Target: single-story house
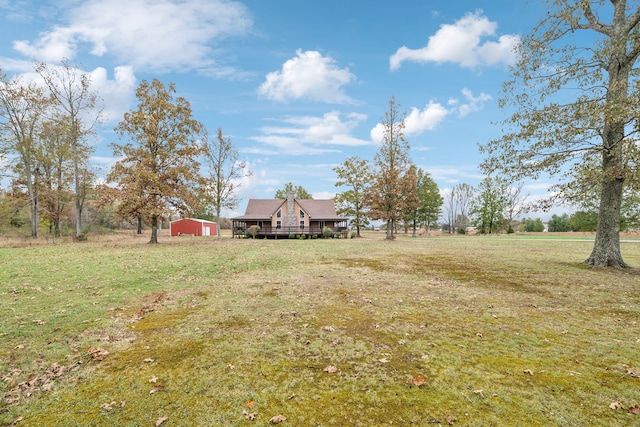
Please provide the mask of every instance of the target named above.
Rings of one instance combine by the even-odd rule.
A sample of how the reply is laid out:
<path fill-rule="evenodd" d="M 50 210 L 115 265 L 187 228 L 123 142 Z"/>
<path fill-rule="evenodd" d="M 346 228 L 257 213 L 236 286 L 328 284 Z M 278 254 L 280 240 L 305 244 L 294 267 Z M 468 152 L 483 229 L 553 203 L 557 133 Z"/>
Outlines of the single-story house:
<path fill-rule="evenodd" d="M 177 236 L 210 236 L 217 235 L 217 223 L 199 219 L 187 218 L 175 220 L 170 222 L 170 234 L 172 237 Z"/>
<path fill-rule="evenodd" d="M 292 235 L 321 236 L 324 228 L 331 229 L 335 234 L 347 230 L 348 220 L 336 214 L 335 204 L 332 199 L 317 200 L 313 199 L 296 199 L 293 192 L 287 192 L 287 200 L 277 199 L 249 199 L 244 216 L 232 218 L 233 236 L 244 235 L 251 225 L 256 225 L 260 228 L 256 237 L 276 238 Z"/>

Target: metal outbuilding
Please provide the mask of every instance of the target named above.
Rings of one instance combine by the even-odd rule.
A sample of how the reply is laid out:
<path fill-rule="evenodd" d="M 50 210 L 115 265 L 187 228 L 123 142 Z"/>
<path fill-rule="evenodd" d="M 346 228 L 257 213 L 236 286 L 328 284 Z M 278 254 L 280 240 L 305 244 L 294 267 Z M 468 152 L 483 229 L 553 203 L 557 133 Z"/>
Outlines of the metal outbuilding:
<path fill-rule="evenodd" d="M 186 218 L 175 220 L 170 222 L 170 234 L 172 237 L 177 236 L 212 236 L 217 235 L 217 223 L 200 219 Z"/>

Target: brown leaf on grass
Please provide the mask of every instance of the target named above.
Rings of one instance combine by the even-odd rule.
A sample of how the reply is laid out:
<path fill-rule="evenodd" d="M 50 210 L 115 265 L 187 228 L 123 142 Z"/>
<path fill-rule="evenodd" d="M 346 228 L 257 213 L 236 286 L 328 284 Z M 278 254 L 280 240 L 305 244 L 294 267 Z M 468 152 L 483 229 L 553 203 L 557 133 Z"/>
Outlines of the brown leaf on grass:
<path fill-rule="evenodd" d="M 154 362 L 154 359 L 150 358 L 146 358 L 142 361 L 145 363 L 150 363 Z"/>
<path fill-rule="evenodd" d="M 522 372 L 524 373 L 532 376 L 534 375 L 532 370 L 531 369 L 527 369 Z"/>
<path fill-rule="evenodd" d="M 165 386 L 161 385 L 158 385 L 150 389 L 149 395 L 150 394 L 153 394 L 159 391 L 161 391 L 165 389 Z"/>
<path fill-rule="evenodd" d="M 446 418 L 446 420 L 447 424 L 452 425 L 453 425 L 456 420 L 453 416 L 449 415 Z"/>
<path fill-rule="evenodd" d="M 628 408 L 628 411 L 632 414 L 636 415 L 640 415 L 640 407 L 637 403 L 636 405 Z"/>
<path fill-rule="evenodd" d="M 613 401 L 609 406 L 610 409 L 614 410 L 623 409 L 623 405 L 619 402 L 617 401 Z"/>
<path fill-rule="evenodd" d="M 26 348 L 25 347 L 25 346 L 21 344 L 17 345 L 13 348 L 17 350 L 18 350 Z"/>
<path fill-rule="evenodd" d="M 272 424 L 278 424 L 284 421 L 286 421 L 287 418 L 285 416 L 281 415 L 278 415 L 273 417 L 268 421 Z"/>
<path fill-rule="evenodd" d="M 21 416 L 19 417 L 10 424 L 8 425 L 10 426 L 14 426 L 18 424 L 20 422 L 24 420 L 24 418 L 25 417 Z"/>
<path fill-rule="evenodd" d="M 149 383 L 156 383 L 158 378 L 154 375 L 153 377 L 149 379 Z"/>
<path fill-rule="evenodd" d="M 168 420 L 169 417 L 168 416 L 165 416 L 158 418 L 155 423 L 155 426 L 158 427 L 164 423 L 164 422 Z"/>
<path fill-rule="evenodd" d="M 296 395 L 297 394 L 293 393 L 287 397 L 287 400 L 290 400 L 296 397 Z"/>
<path fill-rule="evenodd" d="M 243 409 L 242 413 L 245 417 L 247 419 L 252 421 L 255 420 L 256 416 L 256 413 L 249 413 L 248 411 L 244 410 Z"/>
<path fill-rule="evenodd" d="M 328 367 L 324 368 L 324 372 L 330 373 L 334 373 L 338 371 L 337 367 L 333 366 L 326 366 Z"/>
<path fill-rule="evenodd" d="M 245 407 L 250 408 L 254 406 L 256 402 L 254 401 L 248 401 L 246 402 L 245 403 Z"/>
<path fill-rule="evenodd" d="M 411 385 L 416 385 L 414 386 L 420 387 L 426 384 L 426 378 L 422 375 L 417 375 L 407 382 L 407 383 Z"/>
<path fill-rule="evenodd" d="M 482 396 L 480 397 L 484 397 L 483 392 L 483 390 L 481 389 L 477 390 L 474 390 L 473 393 Z"/>
<path fill-rule="evenodd" d="M 109 354 L 110 353 L 106 350 L 100 347 L 95 348 L 91 346 L 90 346 L 87 351 L 87 352 L 93 360 L 100 361 L 104 360 Z"/>

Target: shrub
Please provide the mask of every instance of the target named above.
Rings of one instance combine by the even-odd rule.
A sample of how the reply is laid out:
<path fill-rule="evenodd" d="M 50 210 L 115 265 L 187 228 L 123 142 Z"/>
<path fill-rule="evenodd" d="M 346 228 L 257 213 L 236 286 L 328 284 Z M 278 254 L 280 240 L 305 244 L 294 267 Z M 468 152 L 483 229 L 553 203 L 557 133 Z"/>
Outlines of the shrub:
<path fill-rule="evenodd" d="M 334 236 L 334 232 L 330 228 L 326 227 L 324 229 L 323 227 L 322 234 L 323 238 L 333 238 Z"/>
<path fill-rule="evenodd" d="M 260 229 L 260 227 L 256 225 L 251 225 L 247 230 L 247 235 L 252 238 L 255 238 L 257 235 Z"/>
<path fill-rule="evenodd" d="M 352 231 L 350 236 L 352 239 L 356 237 L 357 236 L 357 232 L 356 231 Z"/>
<path fill-rule="evenodd" d="M 295 233 L 290 233 L 289 235 L 289 239 L 295 239 L 296 237 Z"/>

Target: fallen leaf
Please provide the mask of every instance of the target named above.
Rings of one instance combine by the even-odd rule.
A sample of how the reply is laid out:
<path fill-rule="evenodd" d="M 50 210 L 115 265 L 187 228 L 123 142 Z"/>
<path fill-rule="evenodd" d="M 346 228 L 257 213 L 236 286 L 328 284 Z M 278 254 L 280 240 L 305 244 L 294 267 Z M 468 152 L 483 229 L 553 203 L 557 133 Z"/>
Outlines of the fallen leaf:
<path fill-rule="evenodd" d="M 412 379 L 408 381 L 408 384 L 418 386 L 416 387 L 420 387 L 426 384 L 426 378 L 422 375 L 417 375 L 412 378 Z"/>
<path fill-rule="evenodd" d="M 14 426 L 25 419 L 24 418 L 23 416 L 20 416 L 11 423 L 10 426 Z"/>
<path fill-rule="evenodd" d="M 157 382 L 157 378 L 158 377 L 154 376 L 153 377 L 149 379 L 149 383 L 155 383 Z"/>
<path fill-rule="evenodd" d="M 533 371 L 531 369 L 527 369 L 523 371 L 523 373 L 531 375 L 533 375 Z"/>
<path fill-rule="evenodd" d="M 254 406 L 256 402 L 254 401 L 248 401 L 245 403 L 245 407 L 250 408 Z"/>
<path fill-rule="evenodd" d="M 244 410 L 243 410 L 242 414 L 249 420 L 255 420 L 256 414 L 254 413 L 249 413 L 248 411 Z"/>
<path fill-rule="evenodd" d="M 453 425 L 455 421 L 456 421 L 454 417 L 450 415 L 449 414 L 446 418 L 446 420 L 449 425 Z"/>
<path fill-rule="evenodd" d="M 282 415 L 278 415 L 273 417 L 268 421 L 272 424 L 278 424 L 286 420 L 287 418 Z"/>
<path fill-rule="evenodd" d="M 150 390 L 149 394 L 153 394 L 166 388 L 162 385 L 157 385 Z"/>
<path fill-rule="evenodd" d="M 324 372 L 330 373 L 334 373 L 338 371 L 337 367 L 333 366 L 326 366 L 328 367 L 324 368 Z"/>
<path fill-rule="evenodd" d="M 483 392 L 483 390 L 481 389 L 477 390 L 474 390 L 473 393 L 476 394 L 481 395 L 479 396 L 484 397 Z"/>
<path fill-rule="evenodd" d="M 293 393 L 287 397 L 287 400 L 290 400 L 296 397 L 296 395 L 297 394 Z"/>
<path fill-rule="evenodd" d="M 165 416 L 158 418 L 155 423 L 155 426 L 157 427 L 161 425 L 166 421 L 167 421 L 169 417 L 168 416 Z"/>
<path fill-rule="evenodd" d="M 379 359 L 379 362 L 384 363 L 389 363 L 389 360 L 385 358 L 381 358 L 383 359 Z"/>
<path fill-rule="evenodd" d="M 628 411 L 633 414 L 636 415 L 640 415 L 640 407 L 637 403 L 636 405 L 628 408 Z"/>
<path fill-rule="evenodd" d="M 324 331 L 329 332 L 335 332 L 335 328 L 331 326 L 325 326 L 321 329 Z"/>
<path fill-rule="evenodd" d="M 640 378 L 640 374 L 638 374 L 633 371 L 629 368 L 627 368 L 626 373 L 632 377 L 635 378 Z"/>
<path fill-rule="evenodd" d="M 609 408 L 615 410 L 622 409 L 623 407 L 623 406 L 620 402 L 616 401 L 613 401 L 609 406 Z"/>
<path fill-rule="evenodd" d="M 150 358 L 146 358 L 142 361 L 145 363 L 150 363 L 154 362 L 154 359 Z"/>
<path fill-rule="evenodd" d="M 16 349 L 24 349 L 25 347 L 24 345 L 20 344 L 18 345 L 17 345 L 13 348 Z"/>
<path fill-rule="evenodd" d="M 93 360 L 101 361 L 105 359 L 109 354 L 110 353 L 106 350 L 100 347 L 95 348 L 90 346 L 87 351 L 87 352 Z"/>
<path fill-rule="evenodd" d="M 231 371 L 232 370 L 236 368 L 235 367 L 233 364 L 229 364 L 228 367 Z"/>

